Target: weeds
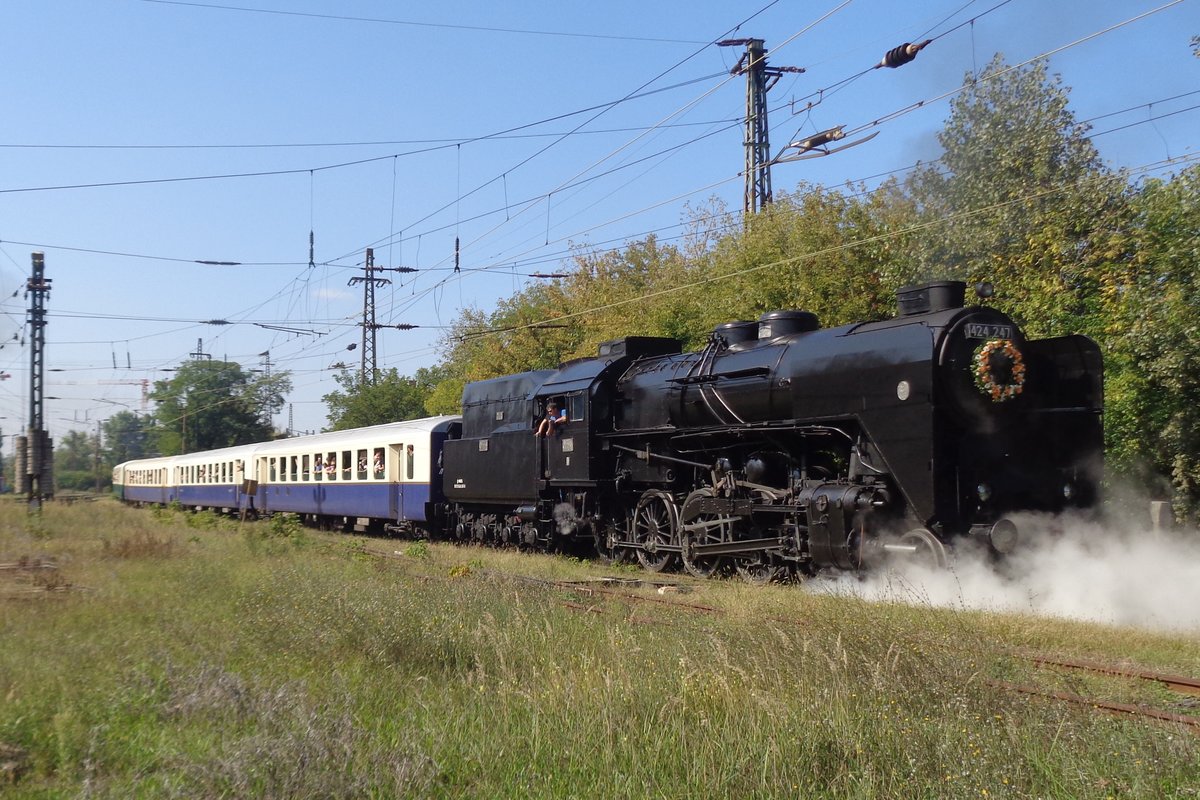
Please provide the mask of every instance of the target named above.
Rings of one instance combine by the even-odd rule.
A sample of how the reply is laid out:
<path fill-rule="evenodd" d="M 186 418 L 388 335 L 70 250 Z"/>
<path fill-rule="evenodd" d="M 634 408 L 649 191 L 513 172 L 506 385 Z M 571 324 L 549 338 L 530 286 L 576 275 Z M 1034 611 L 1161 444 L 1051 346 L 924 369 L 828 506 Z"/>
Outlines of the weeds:
<path fill-rule="evenodd" d="M 813 595 L 798 587 L 750 587 L 732 580 L 692 584 L 696 603 L 723 611 L 716 615 L 674 605 L 645 588 L 646 604 L 507 575 L 586 578 L 612 574 L 613 566 L 422 542 L 408 544 L 403 558 L 376 559 L 360 537 L 331 538 L 332 547 L 295 547 L 293 541 L 311 536 L 293 517 L 244 525 L 240 537 L 194 528 L 183 514 L 169 522 L 107 503 L 83 509 L 46 508 L 47 539 L 34 543 L 17 513 L 0 508 L 0 553 L 44 552 L 91 592 L 63 594 L 59 603 L 0 603 L 0 742 L 25 754 L 17 790 L 29 796 L 250 797 L 1189 797 L 1200 782 L 1200 742 L 1173 729 L 997 692 L 982 682 L 987 677 L 1016 677 L 1008 649 L 1020 645 L 1130 658 L 1185 674 L 1200 674 L 1200 642 L 1123 630 Z"/>
<path fill-rule="evenodd" d="M 182 513 L 182 507 L 178 502 L 174 502 L 167 506 L 150 506 L 149 511 L 150 515 L 157 521 L 166 523 L 175 521 L 176 517 Z"/>
<path fill-rule="evenodd" d="M 102 540 L 102 552 L 104 556 L 111 558 L 128 559 L 151 558 L 164 558 L 172 555 L 175 549 L 175 541 L 171 537 L 157 535 L 145 530 L 136 532 L 114 539 L 106 538 Z"/>
<path fill-rule="evenodd" d="M 271 536 L 278 538 L 299 538 L 304 536 L 305 532 L 298 515 L 294 514 L 273 514 L 269 521 L 269 531 Z"/>
<path fill-rule="evenodd" d="M 184 514 L 182 518 L 184 522 L 188 527 L 196 529 L 209 531 L 228 528 L 230 523 L 214 511 L 209 509 L 206 509 L 189 514 Z"/>

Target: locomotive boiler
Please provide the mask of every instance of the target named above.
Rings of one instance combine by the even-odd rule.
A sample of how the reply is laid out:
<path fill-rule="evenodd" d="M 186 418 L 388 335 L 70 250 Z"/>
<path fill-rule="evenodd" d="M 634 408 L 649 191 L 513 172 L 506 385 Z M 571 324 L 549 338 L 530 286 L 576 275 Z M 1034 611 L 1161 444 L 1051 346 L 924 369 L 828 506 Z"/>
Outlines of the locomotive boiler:
<path fill-rule="evenodd" d="M 1011 317 L 985 305 L 965 305 L 965 283 L 944 280 L 900 290 L 895 318 L 823 329 L 807 311 L 778 311 L 717 326 L 702 349 L 686 353 L 673 338 L 631 337 L 603 343 L 597 355 L 545 370 L 469 384 L 464 390 L 462 436 L 443 445 L 444 504 L 435 517 L 456 538 L 540 546 L 587 539 L 609 558 L 635 557 L 650 570 L 664 570 L 679 562 L 693 574 L 705 576 L 736 571 L 755 580 L 831 568 L 858 569 L 890 551 L 944 564 L 948 546 L 972 539 L 999 556 L 1021 547 L 1020 511 L 1057 513 L 1094 506 L 1102 455 L 1102 361 L 1096 343 L 1080 335 L 1028 340 Z M 532 425 L 550 400 L 567 409 L 568 419 L 551 437 L 534 437 Z"/>

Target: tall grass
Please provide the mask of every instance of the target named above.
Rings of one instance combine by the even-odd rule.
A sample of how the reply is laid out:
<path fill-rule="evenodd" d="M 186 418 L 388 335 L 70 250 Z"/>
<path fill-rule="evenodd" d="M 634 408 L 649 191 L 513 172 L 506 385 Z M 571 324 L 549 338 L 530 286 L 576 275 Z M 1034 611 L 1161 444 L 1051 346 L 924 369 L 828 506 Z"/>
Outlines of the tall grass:
<path fill-rule="evenodd" d="M 0 743 L 26 752 L 30 769 L 8 792 L 16 796 L 176 797 L 1189 797 L 1200 787 L 1197 739 L 1176 728 L 999 692 L 985 678 L 1029 679 L 1010 649 L 1023 645 L 1126 658 L 1200 675 L 1200 642 L 1090 626 L 811 595 L 796 587 L 750 587 L 734 582 L 699 583 L 683 600 L 720 608 L 719 614 L 623 601 L 510 577 L 512 572 L 583 579 L 605 573 L 604 568 L 563 558 L 311 534 L 283 520 L 242 525 L 172 512 L 155 515 L 106 503 L 84 509 L 49 506 L 34 527 L 19 508 L 0 507 L 0 562 L 24 555 L 53 556 L 73 589 L 62 600 L 0 603 Z"/>

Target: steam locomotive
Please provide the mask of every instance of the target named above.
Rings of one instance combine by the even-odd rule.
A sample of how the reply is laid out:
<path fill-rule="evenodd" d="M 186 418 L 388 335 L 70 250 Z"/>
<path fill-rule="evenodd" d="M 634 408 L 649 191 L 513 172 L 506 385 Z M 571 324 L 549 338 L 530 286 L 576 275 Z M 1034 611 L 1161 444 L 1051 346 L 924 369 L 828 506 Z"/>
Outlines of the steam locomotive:
<path fill-rule="evenodd" d="M 897 317 L 824 329 L 811 312 L 781 311 L 718 325 L 700 351 L 685 353 L 675 339 L 633 336 L 602 343 L 596 357 L 469 384 L 464 388 L 462 417 L 417 421 L 232 449 L 221 507 L 257 512 L 294 511 L 319 524 L 364 522 L 458 540 L 542 548 L 588 543 L 605 559 L 635 558 L 649 571 L 681 566 L 698 577 L 737 572 L 754 581 L 830 568 L 857 570 L 893 553 L 944 565 L 948 547 L 970 540 L 1001 556 L 1021 547 L 1020 512 L 1058 513 L 1095 506 L 1102 462 L 1103 361 L 1095 342 L 1079 334 L 1031 341 L 1003 312 L 983 305 L 965 306 L 966 284 L 944 280 L 899 290 Z M 143 502 L 135 477 L 143 469 L 158 477 L 150 503 L 168 501 L 180 479 L 170 465 L 154 459 L 119 466 L 123 499 Z M 549 436 L 534 436 L 535 425 L 551 401 L 567 414 Z M 347 499 L 369 490 L 377 499 L 359 508 Z M 340 461 L 342 465 L 321 478 L 312 467 Z M 352 468 L 374 453 L 373 468 Z M 351 436 L 351 450 L 332 441 Z"/>
<path fill-rule="evenodd" d="M 1094 505 L 1102 456 L 1102 359 L 1095 343 L 1080 335 L 1028 341 L 1011 318 L 987 306 L 964 307 L 965 283 L 942 281 L 900 290 L 896 318 L 823 329 L 811 312 L 778 311 L 716 327 L 703 350 L 684 353 L 674 339 L 630 337 L 601 344 L 597 357 L 572 361 L 555 370 L 530 372 L 471 384 L 464 389 L 462 435 L 444 443 L 445 526 L 459 538 L 533 544 L 556 535 L 591 536 L 602 556 L 634 556 L 649 570 L 664 570 L 679 562 L 696 576 L 733 571 L 764 580 L 785 570 L 858 569 L 890 550 L 943 564 L 946 545 L 967 536 L 999 554 L 1013 552 L 1022 536 L 1012 515 L 1021 511 L 1057 512 Z M 566 407 L 569 421 L 546 439 L 529 435 L 534 410 L 552 400 Z"/>

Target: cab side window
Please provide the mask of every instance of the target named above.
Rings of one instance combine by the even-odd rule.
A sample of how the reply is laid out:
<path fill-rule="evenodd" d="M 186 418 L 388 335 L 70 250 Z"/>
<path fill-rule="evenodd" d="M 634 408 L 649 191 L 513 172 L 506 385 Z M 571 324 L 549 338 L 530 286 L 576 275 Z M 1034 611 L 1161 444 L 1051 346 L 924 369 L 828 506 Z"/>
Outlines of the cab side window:
<path fill-rule="evenodd" d="M 571 422 L 580 422 L 584 420 L 586 416 L 586 395 L 581 394 L 566 397 L 566 407 L 569 418 Z"/>

